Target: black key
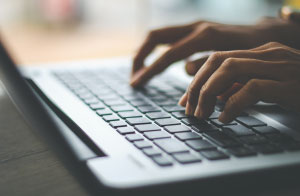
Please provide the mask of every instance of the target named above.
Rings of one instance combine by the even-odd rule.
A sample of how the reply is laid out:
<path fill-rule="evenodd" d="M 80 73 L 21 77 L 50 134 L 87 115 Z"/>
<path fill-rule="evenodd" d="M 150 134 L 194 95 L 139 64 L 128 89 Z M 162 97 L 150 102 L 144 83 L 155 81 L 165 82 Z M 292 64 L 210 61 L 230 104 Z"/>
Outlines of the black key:
<path fill-rule="evenodd" d="M 282 152 L 282 149 L 274 145 L 268 144 L 259 144 L 257 145 L 253 145 L 251 146 L 254 151 L 259 152 L 265 154 L 269 154 Z"/>
<path fill-rule="evenodd" d="M 155 124 L 156 123 L 161 126 L 174 125 L 180 124 L 180 121 L 176 120 L 178 119 L 172 118 L 167 118 L 163 119 L 159 119 L 155 120 Z"/>
<path fill-rule="evenodd" d="M 108 100 L 104 101 L 105 104 L 109 106 L 113 106 L 126 105 L 127 104 L 124 100 L 120 99 L 114 99 L 116 100 L 112 99 L 114 100 Z"/>
<path fill-rule="evenodd" d="M 89 107 L 94 110 L 103 109 L 104 109 L 108 106 L 106 106 L 102 103 L 101 102 L 94 104 L 90 104 Z"/>
<path fill-rule="evenodd" d="M 120 106 L 113 106 L 112 105 L 111 110 L 117 112 L 131 111 L 135 110 L 131 107 L 133 106 L 127 105 L 124 105 Z"/>
<path fill-rule="evenodd" d="M 183 141 L 188 140 L 197 139 L 201 139 L 202 137 L 196 133 L 192 132 L 185 132 L 181 133 L 175 133 L 175 137 Z"/>
<path fill-rule="evenodd" d="M 177 105 L 175 106 L 163 106 L 164 109 L 168 112 L 178 112 L 182 111 L 183 113 L 185 110 L 185 108 L 181 106 Z"/>
<path fill-rule="evenodd" d="M 177 102 L 171 99 L 166 99 L 162 101 L 157 101 L 156 103 L 160 106 L 172 106 L 177 105 Z"/>
<path fill-rule="evenodd" d="M 186 145 L 185 145 L 181 142 L 175 139 L 171 138 L 169 139 L 163 139 L 155 140 L 154 143 L 159 147 L 166 152 L 170 154 L 175 153 L 186 152 L 190 151 L 189 150 Z"/>
<path fill-rule="evenodd" d="M 214 111 L 209 118 L 212 119 L 217 119 L 219 117 L 220 113 L 221 112 L 215 111 Z"/>
<path fill-rule="evenodd" d="M 136 107 L 143 106 L 148 106 L 152 105 L 144 100 L 140 100 L 142 99 L 138 100 L 130 101 L 131 104 Z"/>
<path fill-rule="evenodd" d="M 196 140 L 190 140 L 186 141 L 186 144 L 192 148 L 193 149 L 197 151 L 211 149 L 215 149 L 216 147 L 209 142 L 205 140 L 200 139 L 200 140 L 198 139 Z"/>
<path fill-rule="evenodd" d="M 97 110 L 96 112 L 99 116 L 110 115 L 114 113 L 110 110 L 111 109 L 106 108 L 105 109 Z"/>
<path fill-rule="evenodd" d="M 229 148 L 227 149 L 230 154 L 232 154 L 237 157 L 243 157 L 257 155 L 255 154 L 257 153 L 252 150 L 245 147 L 237 147 L 233 148 Z"/>
<path fill-rule="evenodd" d="M 170 136 L 167 132 L 163 131 L 152 131 L 150 132 L 145 132 L 144 135 L 145 137 L 151 140 L 158 139 L 166 138 L 170 138 Z"/>
<path fill-rule="evenodd" d="M 190 126 L 191 125 L 206 124 L 208 123 L 206 121 L 191 117 L 188 118 L 185 118 L 181 120 L 183 123 Z"/>
<path fill-rule="evenodd" d="M 179 119 L 186 118 L 189 116 L 185 115 L 185 112 L 172 112 L 172 114 L 175 118 Z"/>
<path fill-rule="evenodd" d="M 102 117 L 106 122 L 115 121 L 119 120 L 120 119 L 117 115 L 113 114 L 111 115 L 106 115 Z"/>
<path fill-rule="evenodd" d="M 113 128 L 124 127 L 128 126 L 127 125 L 124 121 L 120 120 L 116 121 L 113 121 L 109 123 Z"/>
<path fill-rule="evenodd" d="M 254 130 L 255 131 L 261 134 L 277 133 L 278 133 L 280 132 L 276 129 L 270 126 L 263 126 L 261 127 L 255 127 Z"/>
<path fill-rule="evenodd" d="M 228 156 L 222 152 L 217 150 L 203 150 L 205 151 L 200 151 L 201 155 L 202 155 L 208 159 L 211 160 L 215 160 L 226 159 L 230 157 Z"/>
<path fill-rule="evenodd" d="M 127 134 L 126 137 L 127 140 L 131 142 L 136 141 L 144 140 L 144 139 L 141 135 L 137 134 Z"/>
<path fill-rule="evenodd" d="M 215 126 L 211 124 L 206 123 L 206 125 L 204 122 L 203 124 L 193 125 L 192 128 L 194 130 L 197 132 L 203 133 L 202 132 L 218 131 L 218 128 Z"/>
<path fill-rule="evenodd" d="M 267 139 L 259 135 L 251 135 L 249 136 L 244 136 L 239 138 L 242 143 L 249 144 L 249 145 L 254 144 L 261 144 L 268 143 Z"/>
<path fill-rule="evenodd" d="M 168 118 L 171 116 L 167 113 L 165 112 L 150 112 L 152 113 L 147 113 L 146 116 L 153 120 L 155 119 Z"/>
<path fill-rule="evenodd" d="M 151 157 L 154 156 L 160 156 L 162 154 L 161 151 L 156 148 L 146 148 L 142 150 L 146 155 Z"/>
<path fill-rule="evenodd" d="M 126 121 L 131 125 L 147 124 L 149 124 L 151 123 L 151 121 L 144 117 L 141 117 L 137 118 L 127 118 L 127 119 Z"/>
<path fill-rule="evenodd" d="M 121 127 L 117 129 L 118 132 L 123 135 L 128 134 L 136 133 L 135 132 L 135 130 L 131 127 Z"/>
<path fill-rule="evenodd" d="M 242 125 L 234 125 L 229 127 L 223 128 L 223 131 L 229 134 L 231 134 L 237 136 L 253 135 L 255 134 L 252 130 Z"/>
<path fill-rule="evenodd" d="M 152 158 L 154 162 L 161 166 L 171 166 L 173 165 L 172 161 L 164 156 L 153 156 Z"/>
<path fill-rule="evenodd" d="M 142 114 L 140 112 L 136 111 L 132 111 L 128 112 L 119 112 L 118 115 L 122 118 L 131 118 L 138 117 L 142 117 Z"/>
<path fill-rule="evenodd" d="M 212 119 L 211 122 L 215 125 L 219 127 L 227 126 L 236 125 L 238 124 L 234 121 L 230 122 L 225 124 L 221 122 L 217 119 Z"/>
<path fill-rule="evenodd" d="M 191 129 L 188 127 L 184 125 L 174 125 L 170 126 L 166 126 L 164 127 L 167 131 L 171 133 L 186 132 L 191 132 Z"/>
<path fill-rule="evenodd" d="M 135 128 L 140 132 L 156 131 L 162 130 L 161 129 L 158 125 L 154 124 L 146 124 L 144 125 L 136 125 Z"/>
<path fill-rule="evenodd" d="M 201 162 L 201 159 L 195 155 L 194 155 L 190 153 L 180 153 L 178 154 L 174 154 L 173 156 L 175 159 L 176 160 L 181 163 L 184 164 L 199 162 Z"/>
<path fill-rule="evenodd" d="M 152 112 L 160 112 L 161 111 L 158 107 L 154 106 L 140 106 L 139 105 L 138 110 L 143 113 Z"/>
<path fill-rule="evenodd" d="M 140 149 L 149 148 L 153 147 L 152 146 L 150 142 L 144 140 L 142 141 L 137 141 L 133 142 L 136 147 Z"/>
<path fill-rule="evenodd" d="M 242 117 L 237 117 L 236 120 L 242 124 L 249 127 L 261 126 L 265 126 L 267 124 L 253 117 L 249 116 L 240 116 Z"/>
<path fill-rule="evenodd" d="M 222 147 L 226 147 L 239 146 L 240 144 L 236 141 L 232 139 L 232 138 L 228 136 L 224 133 L 219 131 L 214 131 L 212 132 L 208 132 L 204 134 L 206 137 L 218 145 Z"/>

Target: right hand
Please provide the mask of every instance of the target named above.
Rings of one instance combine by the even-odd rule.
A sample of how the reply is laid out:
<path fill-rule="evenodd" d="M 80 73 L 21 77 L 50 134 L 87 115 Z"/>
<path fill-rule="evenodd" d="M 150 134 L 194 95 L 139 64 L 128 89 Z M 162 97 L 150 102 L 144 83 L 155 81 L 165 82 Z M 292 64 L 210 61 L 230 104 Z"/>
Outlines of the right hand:
<path fill-rule="evenodd" d="M 134 59 L 130 84 L 134 87 L 138 87 L 143 85 L 156 75 L 160 73 L 164 70 L 171 64 L 177 61 L 184 59 L 197 52 L 212 50 L 221 51 L 248 49 L 253 48 L 271 41 L 276 41 L 291 47 L 299 49 L 300 47 L 300 25 L 292 22 L 274 18 L 267 18 L 254 25 L 228 25 L 203 21 L 196 22 L 191 24 L 181 26 L 169 27 L 151 31 L 148 35 L 144 43 L 138 51 Z M 144 64 L 144 60 L 155 48 L 158 44 L 169 44 L 170 48 L 151 65 L 146 67 Z M 193 66 L 194 71 L 190 74 L 195 74 L 205 61 L 205 59 L 201 59 L 196 62 L 192 62 L 189 66 Z"/>

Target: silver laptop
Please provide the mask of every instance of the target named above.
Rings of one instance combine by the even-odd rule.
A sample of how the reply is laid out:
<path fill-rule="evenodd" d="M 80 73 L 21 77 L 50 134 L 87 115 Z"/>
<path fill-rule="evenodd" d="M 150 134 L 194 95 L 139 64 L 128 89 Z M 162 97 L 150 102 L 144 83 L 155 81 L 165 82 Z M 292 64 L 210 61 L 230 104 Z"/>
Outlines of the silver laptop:
<path fill-rule="evenodd" d="M 190 82 L 176 67 L 155 78 L 142 89 L 132 89 L 128 84 L 131 62 L 130 58 L 125 58 L 56 63 L 37 66 L 17 68 L 0 43 L 0 74 L 1 80 L 10 96 L 34 130 L 46 141 L 66 166 L 91 194 L 142 195 L 222 194 L 226 195 L 268 188 L 282 188 L 297 184 L 297 175 L 300 163 L 300 148 L 299 115 L 282 109 L 275 105 L 257 104 L 228 124 L 223 124 L 217 120 L 224 103 L 218 102 L 213 113 L 208 120 L 200 120 L 185 116 L 183 107 L 176 104 Z"/>

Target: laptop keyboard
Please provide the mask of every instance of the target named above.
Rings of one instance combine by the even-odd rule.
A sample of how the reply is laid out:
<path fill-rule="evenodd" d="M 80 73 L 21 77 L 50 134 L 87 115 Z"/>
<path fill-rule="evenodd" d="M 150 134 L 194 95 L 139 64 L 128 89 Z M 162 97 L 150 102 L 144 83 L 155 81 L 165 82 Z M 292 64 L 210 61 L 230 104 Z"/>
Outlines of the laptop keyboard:
<path fill-rule="evenodd" d="M 184 164 L 200 163 L 203 159 L 214 161 L 228 159 L 235 157 L 239 158 L 253 156 L 260 154 L 269 154 L 300 150 L 300 143 L 289 136 L 280 132 L 274 128 L 259 120 L 245 113 L 238 117 L 233 122 L 226 124 L 222 124 L 217 118 L 225 105 L 219 101 L 214 111 L 208 120 L 201 120 L 191 117 L 185 116 L 185 108 L 176 104 L 184 92 L 187 86 L 175 80 L 160 78 L 154 80 L 143 88 L 139 89 L 132 89 L 128 84 L 128 79 L 119 73 L 107 70 L 56 72 L 53 75 L 58 79 L 93 111 L 129 142 L 160 166 L 169 167 L 177 163 Z"/>

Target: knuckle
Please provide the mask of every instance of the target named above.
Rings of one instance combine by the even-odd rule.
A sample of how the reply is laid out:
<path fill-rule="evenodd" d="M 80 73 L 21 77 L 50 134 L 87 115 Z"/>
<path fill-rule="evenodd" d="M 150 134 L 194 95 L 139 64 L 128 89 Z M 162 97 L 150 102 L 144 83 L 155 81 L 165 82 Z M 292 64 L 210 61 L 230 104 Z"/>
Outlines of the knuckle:
<path fill-rule="evenodd" d="M 270 47 L 276 47 L 281 46 L 281 44 L 277 42 L 271 41 L 273 42 L 269 42 L 265 44 L 265 46 Z"/>
<path fill-rule="evenodd" d="M 234 71 L 237 63 L 237 59 L 235 58 L 227 58 L 224 62 L 222 66 L 222 70 L 226 72 L 230 72 Z"/>
<path fill-rule="evenodd" d="M 203 85 L 200 91 L 201 96 L 206 97 L 210 95 L 210 91 L 207 85 L 205 85 L 207 84 Z"/>
<path fill-rule="evenodd" d="M 213 34 L 214 36 L 217 32 L 217 26 L 214 24 L 205 22 L 203 23 L 199 26 L 198 31 L 202 34 L 211 35 Z"/>
<path fill-rule="evenodd" d="M 151 41 L 156 39 L 158 34 L 158 30 L 152 30 L 148 33 L 147 38 L 147 40 L 150 41 L 151 39 Z"/>
<path fill-rule="evenodd" d="M 251 79 L 248 83 L 246 90 L 245 88 L 246 92 L 247 92 L 252 95 L 255 94 L 259 94 L 261 86 L 259 80 L 255 79 Z"/>

